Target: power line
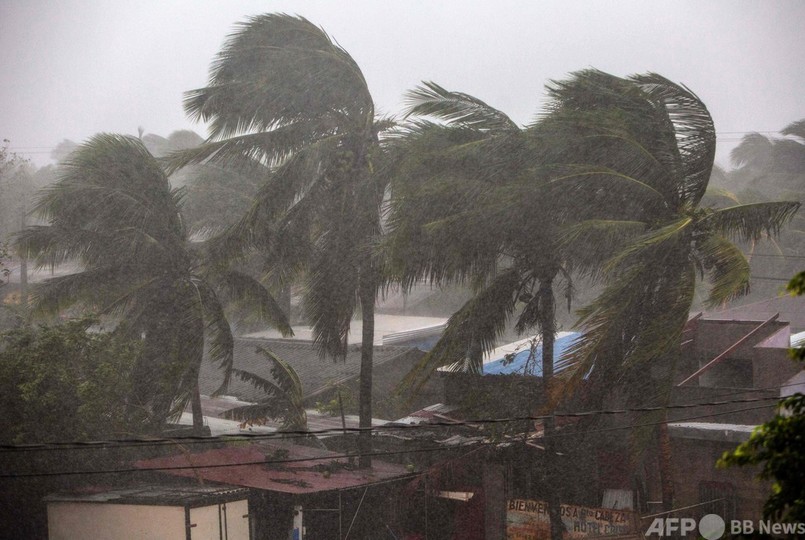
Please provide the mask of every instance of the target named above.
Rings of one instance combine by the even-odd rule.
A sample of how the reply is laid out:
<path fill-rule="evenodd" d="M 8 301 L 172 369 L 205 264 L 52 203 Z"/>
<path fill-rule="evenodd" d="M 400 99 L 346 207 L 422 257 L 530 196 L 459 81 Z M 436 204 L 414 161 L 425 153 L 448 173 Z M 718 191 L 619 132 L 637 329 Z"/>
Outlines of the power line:
<path fill-rule="evenodd" d="M 361 455 L 374 457 L 450 450 L 468 447 L 496 446 L 511 441 L 473 441 L 468 443 L 389 451 L 380 451 L 361 454 L 357 453 L 351 453 L 333 454 L 316 458 L 271 459 L 231 463 L 199 465 L 181 465 L 143 468 L 135 467 L 97 470 L 61 471 L 35 472 L 31 473 L 6 473 L 0 474 L 0 478 L 14 479 L 40 477 L 115 474 L 145 472 L 164 472 L 185 470 L 210 469 L 256 465 L 268 465 L 330 460 L 361 457 Z M 669 423 L 666 419 L 661 421 L 650 422 L 590 430 L 562 433 L 554 433 L 550 438 L 556 438 L 564 436 L 584 435 L 590 433 L 613 431 L 658 425 Z M 674 420 L 673 423 L 703 419 L 728 414 L 766 408 L 761 406 L 729 411 L 700 415 Z M 534 417 L 543 420 L 551 416 Z"/>
<path fill-rule="evenodd" d="M 780 401 L 780 396 L 766 396 L 768 397 L 750 398 L 672 405 L 666 405 L 620 409 L 557 413 L 546 415 L 436 422 L 424 424 L 397 424 L 371 427 L 335 428 L 308 431 L 298 430 L 269 433 L 224 435 L 204 437 L 197 436 L 177 438 L 127 439 L 92 441 L 71 441 L 34 444 L 10 444 L 0 445 L 0 452 L 82 449 L 96 449 L 112 447 L 164 446 L 179 444 L 198 444 L 279 439 L 279 440 L 320 435 L 369 432 L 398 431 L 417 429 L 430 429 L 436 427 L 448 427 L 489 425 L 542 420 L 557 417 L 585 417 L 602 415 L 617 415 L 638 412 L 655 412 L 709 406 L 719 406 L 732 404 Z"/>

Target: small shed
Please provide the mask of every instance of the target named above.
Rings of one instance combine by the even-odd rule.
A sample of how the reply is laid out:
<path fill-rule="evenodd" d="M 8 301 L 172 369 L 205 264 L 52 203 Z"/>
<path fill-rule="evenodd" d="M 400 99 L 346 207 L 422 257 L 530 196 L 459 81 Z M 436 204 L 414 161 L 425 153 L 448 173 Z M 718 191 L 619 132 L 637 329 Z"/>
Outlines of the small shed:
<path fill-rule="evenodd" d="M 138 540 L 245 540 L 251 539 L 248 500 L 249 489 L 225 486 L 153 486 L 148 486 L 87 494 L 49 495 L 46 499 L 48 518 L 48 539 L 53 540 L 75 540 L 79 539 L 112 540 L 123 538 Z"/>

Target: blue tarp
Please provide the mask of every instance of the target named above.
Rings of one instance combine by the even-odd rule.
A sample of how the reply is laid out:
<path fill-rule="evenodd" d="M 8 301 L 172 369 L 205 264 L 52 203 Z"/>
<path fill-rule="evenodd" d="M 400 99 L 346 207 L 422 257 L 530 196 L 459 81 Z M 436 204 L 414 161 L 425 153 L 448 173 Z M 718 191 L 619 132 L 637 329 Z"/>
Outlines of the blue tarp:
<path fill-rule="evenodd" d="M 489 375 L 512 374 L 523 374 L 527 362 L 531 353 L 530 347 L 527 342 L 515 355 L 512 361 L 504 363 L 505 359 L 501 357 L 483 364 L 483 375 Z M 561 356 L 580 334 L 577 331 L 556 339 L 554 349 L 554 372 L 558 373 L 567 368 L 567 363 L 561 360 Z M 529 375 L 542 377 L 542 344 L 540 343 L 536 346 L 535 357 L 529 364 Z"/>

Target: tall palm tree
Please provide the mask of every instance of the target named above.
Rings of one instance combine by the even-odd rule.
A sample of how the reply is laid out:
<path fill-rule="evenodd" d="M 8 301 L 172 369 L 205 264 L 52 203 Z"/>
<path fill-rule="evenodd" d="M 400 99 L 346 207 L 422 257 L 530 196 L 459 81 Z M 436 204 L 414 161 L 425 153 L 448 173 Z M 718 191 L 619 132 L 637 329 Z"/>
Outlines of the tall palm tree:
<path fill-rule="evenodd" d="M 422 385 L 438 367 L 448 365 L 473 373 L 481 372 L 483 353 L 491 349 L 518 307 L 516 330 L 521 333 L 537 327 L 542 351 L 542 395 L 547 395 L 554 379 L 555 303 L 554 285 L 562 279 L 566 285 L 566 295 L 569 299 L 571 280 L 565 266 L 567 253 L 559 242 L 559 227 L 568 214 L 539 194 L 539 186 L 548 179 L 540 167 L 547 158 L 548 142 L 532 129 L 521 129 L 507 115 L 471 95 L 449 91 L 431 81 L 408 93 L 408 114 L 434 118 L 438 123 L 422 120 L 408 124 L 389 150 L 392 185 L 392 231 L 388 243 L 390 274 L 408 288 L 421 278 L 437 284 L 472 281 L 476 295 L 451 317 L 442 338 L 406 378 L 405 383 L 416 388 Z M 552 538 L 561 538 L 560 494 L 554 489 L 548 492 Z M 549 480 L 554 473 L 552 423 L 547 421 L 545 465 Z"/>
<path fill-rule="evenodd" d="M 380 279 L 378 266 L 373 257 L 373 246 L 381 232 L 381 207 L 385 191 L 384 178 L 374 171 L 380 149 L 379 134 L 388 124 L 375 118 L 375 108 L 362 72 L 351 56 L 319 28 L 303 18 L 279 14 L 269 14 L 248 18 L 229 38 L 212 66 L 209 86 L 187 93 L 185 109 L 193 118 L 209 122 L 209 138 L 203 146 L 174 155 L 173 168 L 201 162 L 230 166 L 263 167 L 265 180 L 250 211 L 223 236 L 221 256 L 234 256 L 252 248 L 276 254 L 287 268 L 304 268 L 307 284 L 304 306 L 322 354 L 338 359 L 344 357 L 353 313 L 360 308 L 363 325 L 360 385 L 360 426 L 365 430 L 359 439 L 362 466 L 370 466 L 372 363 L 375 301 Z"/>
<path fill-rule="evenodd" d="M 603 375 L 603 365 L 636 373 L 649 362 L 675 350 L 690 307 L 697 273 L 710 283 L 708 305 L 717 305 L 746 293 L 749 277 L 749 264 L 730 239 L 753 241 L 765 234 L 772 236 L 798 211 L 798 202 L 755 203 L 716 209 L 699 207 L 712 173 L 715 150 L 715 127 L 704 103 L 688 89 L 653 73 L 623 78 L 587 69 L 549 87 L 552 100 L 542 126 L 562 135 L 571 165 L 549 183 L 553 188 L 584 196 L 584 202 L 594 205 L 601 218 L 582 221 L 565 235 L 570 245 L 580 246 L 579 268 L 603 278 L 606 287 L 597 300 L 584 309 L 579 323 L 585 330 L 570 356 L 581 365 L 575 376 L 580 378 L 596 365 Z"/>
<path fill-rule="evenodd" d="M 624 78 L 588 69 L 550 87 L 552 101 L 542 125 L 562 135 L 556 139 L 566 146 L 565 170 L 550 182 L 555 189 L 578 195 L 601 213 L 599 218 L 578 223 L 566 236 L 569 245 L 577 246 L 582 257 L 578 269 L 601 279 L 605 287 L 600 296 L 580 312 L 579 325 L 584 331 L 567 356 L 577 367 L 569 382 L 571 387 L 587 376 L 598 398 L 619 388 L 631 401 L 668 400 L 676 358 L 680 357 L 680 339 L 692 303 L 697 274 L 709 285 L 708 306 L 718 305 L 748 292 L 750 264 L 731 240 L 754 242 L 764 235 L 775 236 L 800 206 L 798 202 L 757 203 L 714 209 L 700 206 L 712 173 L 716 142 L 715 127 L 704 103 L 690 90 L 653 73 Z M 672 506 L 669 459 L 660 462 L 665 506 Z M 645 377 L 651 364 L 667 369 L 668 377 L 653 382 Z M 660 430 L 661 456 L 668 457 L 667 430 Z"/>
<path fill-rule="evenodd" d="M 515 124 L 507 115 L 472 96 L 447 90 L 429 81 L 408 94 L 408 114 L 436 119 L 439 123 L 423 120 L 411 122 L 399 132 L 389 150 L 392 185 L 392 232 L 387 243 L 391 274 L 407 288 L 422 279 L 442 284 L 454 281 L 468 281 L 476 287 L 476 296 L 451 317 L 442 339 L 409 376 L 407 382 L 418 387 L 440 366 L 453 365 L 468 372 L 480 372 L 482 353 L 491 349 L 518 306 L 522 307 L 515 324 L 520 333 L 537 326 L 541 335 L 545 379 L 552 377 L 555 322 L 554 283 L 561 280 L 570 285 L 558 234 L 561 215 L 551 209 L 544 198 L 535 197 L 535 187 L 545 180 L 537 169 L 545 153 L 544 140 Z"/>
<path fill-rule="evenodd" d="M 191 244 L 180 211 L 183 190 L 171 189 L 165 170 L 136 138 L 101 133 L 83 144 L 62 165 L 60 179 L 44 191 L 34 209 L 49 225 L 29 227 L 17 237 L 17 246 L 40 266 L 77 261 L 83 266 L 79 272 L 47 280 L 34 290 L 34 309 L 46 313 L 60 312 L 77 304 L 115 316 L 116 330 L 144 340 L 143 352 L 134 370 L 130 410 L 145 414 L 156 428 L 168 417 L 179 414 L 191 400 L 194 426 L 201 427 L 202 420 L 198 392 L 198 374 L 207 337 L 210 359 L 219 363 L 225 374 L 223 388 L 227 385 L 232 369 L 233 339 L 223 306 L 223 298 L 245 299 L 257 305 L 263 315 L 286 333 L 291 330 L 276 303 L 257 282 L 239 272 L 205 265 L 203 246 Z"/>

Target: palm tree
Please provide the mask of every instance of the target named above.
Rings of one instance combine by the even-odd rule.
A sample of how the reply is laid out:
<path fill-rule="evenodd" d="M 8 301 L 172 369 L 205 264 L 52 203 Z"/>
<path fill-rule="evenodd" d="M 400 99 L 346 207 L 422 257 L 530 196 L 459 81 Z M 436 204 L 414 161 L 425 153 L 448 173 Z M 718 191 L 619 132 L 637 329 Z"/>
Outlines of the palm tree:
<path fill-rule="evenodd" d="M 757 133 L 751 133 L 744 136 L 740 144 L 731 152 L 731 161 L 736 168 L 727 174 L 728 186 L 740 200 L 768 201 L 773 199 L 802 200 L 805 196 L 805 119 L 787 125 L 780 133 L 785 137 L 770 137 Z M 784 230 L 778 242 L 772 244 L 773 251 L 761 253 L 751 260 L 753 269 L 761 276 L 777 275 L 782 276 L 794 273 L 800 268 L 797 257 L 805 246 L 805 217 L 798 214 Z M 773 294 L 778 285 L 753 281 L 753 292 Z M 754 253 L 754 246 L 749 246 L 750 253 Z"/>
<path fill-rule="evenodd" d="M 558 242 L 559 214 L 551 211 L 545 200 L 532 195 L 543 180 L 536 168 L 544 154 L 544 140 L 517 125 L 503 113 L 471 95 L 449 91 L 430 81 L 408 94 L 408 114 L 434 118 L 440 123 L 421 120 L 410 123 L 399 133 L 389 151 L 392 182 L 392 232 L 387 243 L 391 274 L 406 288 L 423 279 L 433 283 L 470 282 L 476 287 L 476 296 L 451 317 L 442 339 L 406 381 L 418 387 L 440 366 L 451 365 L 469 372 L 480 372 L 482 352 L 490 350 L 519 305 L 524 306 L 517 318 L 516 328 L 521 333 L 536 326 L 540 329 L 545 379 L 550 379 L 553 369 L 553 344 L 555 332 L 554 282 L 561 279 L 570 286 L 570 279 L 564 268 L 564 254 Z"/>
<path fill-rule="evenodd" d="M 481 372 L 483 353 L 491 349 L 518 307 L 516 330 L 521 333 L 538 328 L 542 352 L 543 396 L 548 394 L 554 378 L 555 304 L 554 285 L 561 280 L 565 282 L 568 300 L 572 283 L 565 267 L 567 252 L 559 242 L 559 229 L 567 214 L 540 194 L 538 187 L 548 179 L 539 166 L 547 159 L 548 142 L 532 128 L 522 129 L 500 111 L 472 96 L 447 90 L 431 81 L 408 93 L 408 113 L 436 119 L 439 123 L 421 120 L 408 124 L 389 150 L 392 182 L 392 231 L 388 243 L 390 274 L 406 288 L 423 279 L 439 284 L 470 281 L 476 290 L 475 296 L 450 318 L 443 336 L 403 382 L 418 389 L 440 365 L 475 373 Z M 548 491 L 552 538 L 561 538 L 560 495 L 556 490 Z M 552 422 L 546 422 L 547 447 L 545 467 L 549 475 L 554 475 Z"/>
<path fill-rule="evenodd" d="M 258 346 L 257 351 L 264 356 L 271 365 L 272 380 L 267 380 L 249 371 L 233 369 L 233 373 L 242 380 L 251 384 L 265 392 L 265 398 L 258 403 L 234 408 L 225 412 L 224 417 L 239 420 L 245 423 L 261 422 L 267 419 L 282 419 L 282 430 L 307 431 L 307 419 L 303 401 L 303 391 L 300 379 L 291 365 L 267 349 Z"/>
<path fill-rule="evenodd" d="M 708 306 L 718 305 L 747 293 L 750 275 L 749 263 L 731 240 L 754 242 L 764 235 L 775 236 L 800 206 L 798 202 L 759 203 L 706 209 L 700 205 L 712 173 L 716 139 L 714 124 L 704 103 L 691 91 L 656 74 L 637 75 L 625 79 L 588 69 L 550 87 L 552 102 L 542 125 L 562 135 L 557 139 L 567 144 L 564 170 L 550 182 L 555 189 L 581 195 L 584 202 L 595 206 L 601 217 L 576 224 L 565 238 L 583 254 L 578 268 L 600 278 L 605 287 L 600 296 L 580 312 L 579 325 L 584 332 L 567 356 L 577 367 L 569 382 L 571 387 L 589 374 L 599 398 L 619 388 L 632 401 L 668 400 L 675 362 L 680 354 L 680 339 L 692 302 L 697 274 L 709 284 Z M 662 366 L 669 374 L 652 389 L 645 375 L 652 364 Z M 663 482 L 670 487 L 668 464 L 661 460 Z M 665 505 L 670 506 L 671 489 L 663 489 Z"/>
<path fill-rule="evenodd" d="M 607 286 L 597 300 L 583 310 L 579 324 L 586 330 L 570 356 L 581 365 L 575 376 L 580 378 L 595 365 L 600 373 L 607 364 L 633 373 L 676 349 L 689 310 L 697 273 L 710 283 L 708 305 L 718 305 L 747 292 L 749 263 L 729 239 L 755 241 L 763 235 L 774 236 L 799 208 L 798 202 L 755 203 L 716 209 L 699 207 L 712 173 L 715 150 L 715 129 L 705 104 L 691 91 L 656 74 L 637 75 L 625 79 L 588 69 L 550 87 L 552 103 L 542 126 L 562 134 L 575 164 L 549 182 L 553 187 L 584 195 L 586 203 L 594 204 L 601 218 L 580 222 L 567 233 L 566 240 L 587 255 L 578 268 L 602 277 Z M 606 361 L 596 365 L 596 357 Z"/>
<path fill-rule="evenodd" d="M 771 138 L 759 133 L 750 133 L 744 136 L 740 144 L 732 150 L 730 157 L 733 164 L 738 168 L 735 173 L 749 178 L 752 188 L 773 196 L 785 195 L 793 193 L 800 195 L 803 190 L 803 176 L 805 172 L 805 118 L 787 125 L 780 133 L 785 137 Z"/>
<path fill-rule="evenodd" d="M 265 180 L 250 211 L 223 236 L 221 254 L 226 257 L 240 255 L 252 248 L 276 255 L 285 268 L 304 269 L 307 282 L 304 306 L 322 354 L 343 359 L 352 316 L 359 308 L 363 319 L 360 385 L 360 426 L 365 430 L 359 439 L 362 466 L 370 466 L 372 363 L 375 300 L 380 282 L 379 267 L 373 256 L 373 247 L 381 232 L 381 207 L 385 191 L 385 179 L 374 170 L 380 148 L 379 134 L 389 123 L 376 120 L 374 105 L 362 72 L 351 56 L 319 28 L 303 18 L 279 14 L 267 14 L 247 19 L 229 38 L 212 67 L 209 86 L 187 93 L 185 109 L 195 119 L 209 122 L 210 136 L 203 146 L 173 155 L 173 169 L 197 162 L 262 168 Z"/>
<path fill-rule="evenodd" d="M 251 300 L 283 332 L 291 331 L 277 305 L 259 284 L 242 273 L 206 265 L 202 245 L 191 244 L 180 211 L 183 190 L 171 188 L 165 171 L 137 138 L 101 133 L 74 151 L 62 166 L 59 180 L 43 192 L 34 209 L 50 225 L 29 227 L 17 237 L 17 246 L 41 267 L 76 260 L 82 264 L 82 271 L 45 281 L 34 290 L 34 308 L 43 313 L 59 313 L 76 304 L 114 316 L 116 330 L 143 340 L 143 352 L 134 370 L 130 408 L 132 414 L 144 412 L 156 428 L 167 418 L 180 413 L 191 400 L 194 427 L 201 427 L 202 420 L 198 392 L 198 374 L 207 337 L 210 359 L 219 363 L 225 374 L 223 389 L 231 376 L 233 339 L 223 306 L 223 298 Z"/>

